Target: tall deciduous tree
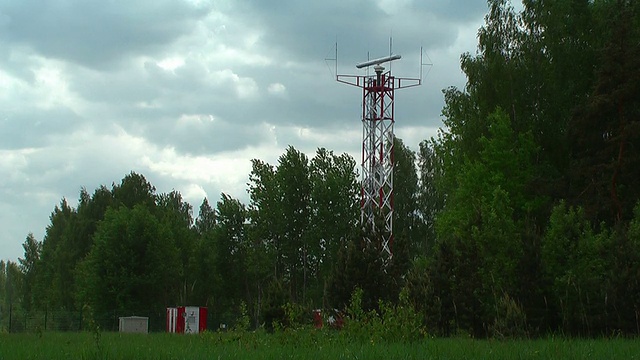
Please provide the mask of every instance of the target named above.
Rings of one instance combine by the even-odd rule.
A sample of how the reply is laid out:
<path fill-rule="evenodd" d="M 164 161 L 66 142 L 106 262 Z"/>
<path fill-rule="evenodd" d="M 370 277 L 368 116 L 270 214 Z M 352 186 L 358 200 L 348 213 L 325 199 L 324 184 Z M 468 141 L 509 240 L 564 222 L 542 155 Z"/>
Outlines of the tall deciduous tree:
<path fill-rule="evenodd" d="M 42 249 L 42 243 L 36 240 L 33 233 L 29 233 L 23 245 L 24 253 L 24 258 L 19 258 L 19 266 L 23 276 L 22 303 L 25 309 L 26 310 L 30 310 L 37 294 L 34 293 L 34 289 L 37 273 L 37 269 Z"/>
<path fill-rule="evenodd" d="M 265 260 L 270 264 L 265 264 L 270 270 L 275 278 L 281 277 L 283 265 L 280 257 L 282 237 L 279 230 L 282 222 L 279 216 L 279 198 L 278 187 L 275 175 L 275 170 L 273 166 L 260 160 L 254 159 L 252 162 L 252 170 L 249 176 L 249 184 L 248 192 L 250 196 L 249 214 L 252 225 L 250 233 L 250 237 L 255 246 L 260 246 L 264 248 Z"/>
<path fill-rule="evenodd" d="M 93 238 L 98 222 L 102 221 L 108 208 L 115 206 L 133 206 L 137 201 L 155 208 L 155 189 L 143 176 L 132 172 L 123 179 L 120 185 L 114 185 L 111 191 L 102 186 L 96 189 L 92 197 L 83 187 L 80 192 L 80 196 L 77 209 L 72 208 L 64 198 L 59 207 L 55 208 L 50 218 L 51 222 L 46 231 L 42 246 L 42 254 L 38 273 L 36 277 L 34 286 L 39 295 L 35 301 L 35 306 L 41 308 L 46 307 L 54 309 L 62 309 L 73 310 L 82 307 L 77 302 L 76 294 L 78 290 L 76 286 L 76 278 L 79 271 L 76 267 L 92 248 Z"/>
<path fill-rule="evenodd" d="M 247 297 L 252 299 L 253 309 L 252 313 L 255 326 L 261 322 L 261 310 L 263 306 L 263 294 L 269 283 L 281 278 L 283 273 L 283 265 L 280 255 L 283 240 L 279 228 L 282 224 L 279 214 L 279 199 L 278 186 L 275 176 L 275 170 L 273 166 L 255 158 L 252 162 L 252 170 L 249 176 L 248 192 L 251 200 L 248 211 L 251 224 L 248 235 L 250 244 L 247 248 L 247 259 L 245 265 L 248 277 L 251 284 L 247 289 Z"/>
<path fill-rule="evenodd" d="M 311 201 L 310 237 L 313 244 L 318 247 L 318 254 L 313 259 L 316 263 L 313 267 L 317 269 L 318 273 L 311 281 L 313 282 L 312 288 L 315 293 L 312 298 L 317 299 L 321 298 L 324 291 L 325 283 L 337 258 L 338 251 L 346 245 L 349 235 L 357 225 L 359 221 L 359 208 L 358 203 L 359 189 L 354 169 L 356 165 L 354 160 L 348 154 L 336 155 L 331 151 L 319 148 L 310 163 Z"/>
<path fill-rule="evenodd" d="M 437 184 L 442 174 L 443 169 L 435 152 L 433 140 L 424 140 L 419 145 L 418 161 L 419 177 L 419 184 L 417 197 L 418 209 L 418 214 L 421 219 L 421 223 L 423 227 L 421 233 L 423 237 L 422 242 L 415 242 L 415 251 L 417 256 L 428 256 L 434 247 L 436 239 L 435 223 L 438 212 L 444 207 L 444 196 L 442 192 L 438 190 Z"/>
<path fill-rule="evenodd" d="M 362 305 L 365 310 L 378 310 L 379 301 L 397 301 L 399 292 L 403 282 L 405 263 L 397 263 L 395 255 L 390 259 L 383 255 L 382 240 L 390 235 L 380 228 L 385 230 L 383 217 L 378 213 L 375 227 L 370 224 L 365 224 L 353 229 L 349 235 L 346 245 L 339 250 L 331 276 L 328 281 L 328 296 L 329 306 L 340 309 L 344 309 L 351 297 L 354 291 L 358 288 L 363 291 L 363 298 Z"/>
<path fill-rule="evenodd" d="M 179 277 L 182 285 L 180 292 L 180 303 L 186 304 L 190 301 L 195 285 L 195 281 L 189 275 L 195 271 L 196 242 L 196 234 L 192 229 L 193 222 L 191 205 L 183 201 L 181 194 L 175 190 L 167 194 L 161 194 L 156 196 L 156 210 L 158 219 L 160 224 L 164 225 L 172 238 L 172 242 L 177 248 L 180 261 L 180 271 L 174 275 Z"/>
<path fill-rule="evenodd" d="M 393 171 L 394 191 L 393 197 L 394 205 L 393 233 L 394 237 L 393 249 L 392 250 L 395 264 L 403 267 L 397 271 L 405 273 L 409 266 L 410 261 L 423 246 L 425 239 L 423 220 L 419 215 L 418 206 L 418 176 L 416 170 L 416 154 L 404 144 L 402 140 L 396 137 L 394 140 L 394 167 Z"/>
<path fill-rule="evenodd" d="M 247 256 L 247 241 L 245 224 L 246 214 L 245 206 L 238 200 L 226 194 L 222 194 L 221 199 L 217 204 L 217 222 L 214 232 L 214 246 L 217 252 L 216 273 L 221 278 L 215 304 L 226 310 L 223 315 L 227 317 L 224 321 L 233 320 L 230 315 L 237 312 L 241 303 L 245 298 L 245 291 L 248 284 L 245 264 Z M 244 304 L 252 302 L 248 301 Z"/>
<path fill-rule="evenodd" d="M 129 311 L 144 310 L 160 310 L 169 304 L 177 304 L 180 279 L 174 275 L 180 274 L 180 256 L 174 239 L 168 226 L 160 222 L 144 205 L 138 204 L 131 209 L 124 207 L 109 210 L 95 235 L 93 248 L 82 266 L 83 272 L 81 299 L 87 304 L 91 305 L 95 312 L 100 315 L 113 310 Z"/>
<path fill-rule="evenodd" d="M 195 229 L 199 236 L 205 236 L 213 231 L 216 223 L 216 217 L 214 209 L 211 206 L 207 198 L 204 198 L 202 204 L 200 205 L 198 217 L 195 221 Z"/>
<path fill-rule="evenodd" d="M 530 134 L 514 134 L 508 115 L 499 110 L 487 118 L 489 125 L 489 135 L 481 137 L 479 141 L 480 150 L 477 160 L 467 160 L 461 165 L 457 179 L 457 189 L 451 193 L 446 206 L 438 218 L 437 227 L 439 241 L 448 243 L 460 256 L 464 264 L 455 264 L 454 275 L 457 283 L 450 285 L 457 289 L 458 305 L 467 304 L 459 310 L 467 316 L 468 323 L 478 335 L 482 335 L 488 323 L 492 321 L 494 299 L 504 294 L 519 295 L 519 267 L 523 257 L 522 224 L 526 215 L 535 205 L 535 201 L 524 190 L 534 174 L 532 164 L 536 151 Z"/>
<path fill-rule="evenodd" d="M 591 6 L 599 9 L 600 25 L 595 28 L 603 33 L 602 50 L 596 55 L 600 61 L 593 90 L 587 101 L 576 109 L 568 132 L 571 146 L 572 160 L 569 187 L 573 203 L 582 205 L 590 219 L 596 222 L 604 221 L 610 224 L 621 221 L 629 221 L 633 215 L 633 208 L 640 195 L 640 156 L 636 148 L 640 145 L 640 33 L 637 26 L 640 21 L 640 7 L 637 2 L 611 1 Z"/>
<path fill-rule="evenodd" d="M 282 240 L 280 257 L 283 265 L 283 276 L 288 281 L 291 288 L 291 297 L 296 301 L 305 302 L 308 285 L 308 281 L 316 275 L 316 270 L 310 266 L 318 262 L 313 260 L 319 256 L 319 246 L 310 242 L 310 187 L 308 159 L 306 155 L 290 146 L 279 159 L 275 175 L 276 181 L 278 185 L 279 205 L 280 212 L 278 214 L 283 225 L 279 228 Z"/>
<path fill-rule="evenodd" d="M 56 206 L 50 216 L 50 224 L 47 226 L 43 240 L 40 264 L 36 279 L 35 291 L 40 295 L 36 299 L 36 306 L 41 307 L 47 306 L 50 308 L 65 308 L 69 309 L 73 302 L 72 294 L 68 291 L 71 285 L 71 278 L 69 277 L 71 270 L 66 258 L 65 247 L 66 238 L 72 231 L 72 223 L 76 215 L 75 210 L 68 205 L 66 199 L 63 199 L 58 207 Z"/>
<path fill-rule="evenodd" d="M 120 184 L 113 184 L 113 188 L 112 191 L 116 206 L 121 205 L 132 209 L 135 205 L 141 204 L 149 209 L 154 209 L 156 202 L 156 189 L 143 175 L 132 172 L 123 178 Z"/>
<path fill-rule="evenodd" d="M 12 261 L 0 261 L 0 311 L 2 315 L 0 326 L 1 329 L 7 330 L 11 328 L 15 329 L 12 324 L 22 328 L 21 322 L 13 322 L 9 325 L 10 313 L 18 313 L 24 309 L 23 304 L 23 274 L 20 269 L 18 264 Z"/>
<path fill-rule="evenodd" d="M 195 257 L 194 269 L 192 274 L 195 278 L 197 282 L 194 288 L 194 302 L 210 306 L 219 292 L 221 278 L 218 272 L 218 250 L 216 246 L 214 234 L 216 223 L 216 214 L 206 197 L 200 205 L 198 218 L 195 221 L 195 230 L 197 234 L 196 248 L 198 256 Z"/>
<path fill-rule="evenodd" d="M 358 216 L 357 194 L 358 190 L 354 172 L 355 162 L 347 154 L 337 156 L 325 149 L 318 149 L 315 157 L 310 162 L 306 156 L 290 146 L 279 159 L 277 168 L 255 159 L 250 177 L 249 191 L 251 202 L 249 209 L 251 228 L 249 234 L 251 249 L 247 254 L 248 258 L 260 255 L 259 263 L 263 264 L 263 270 L 254 273 L 253 277 L 271 266 L 272 271 L 271 284 L 268 288 L 274 291 L 287 290 L 288 300 L 318 306 L 323 297 L 325 281 L 329 274 L 339 248 L 344 247 L 346 238 L 357 222 Z M 266 291 L 265 279 L 263 274 L 260 288 Z M 253 250 L 263 247 L 267 250 L 258 253 Z M 281 298 L 281 294 L 269 299 Z"/>

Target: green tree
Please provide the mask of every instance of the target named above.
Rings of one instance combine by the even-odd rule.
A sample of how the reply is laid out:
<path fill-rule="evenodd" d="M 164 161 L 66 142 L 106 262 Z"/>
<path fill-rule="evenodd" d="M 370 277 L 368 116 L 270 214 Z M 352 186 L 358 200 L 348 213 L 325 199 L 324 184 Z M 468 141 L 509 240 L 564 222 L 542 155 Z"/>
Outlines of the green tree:
<path fill-rule="evenodd" d="M 613 329 L 618 329 L 630 334 L 640 333 L 640 227 L 640 200 L 634 209 L 634 216 L 628 225 L 624 236 L 615 236 L 612 254 L 613 262 L 608 272 L 609 280 L 614 291 L 610 294 L 609 307 L 606 320 L 611 319 L 607 326 Z"/>
<path fill-rule="evenodd" d="M 101 314 L 111 310 L 128 311 L 162 309 L 168 304 L 176 304 L 178 299 L 179 280 L 175 275 L 180 273 L 180 258 L 178 249 L 168 226 L 160 222 L 144 205 L 138 204 L 131 209 L 124 207 L 108 210 L 104 220 L 99 226 L 94 237 L 94 246 L 82 266 L 83 276 L 81 299 L 93 309 L 96 314 Z"/>
<path fill-rule="evenodd" d="M 246 261 L 246 249 L 247 243 L 245 223 L 246 217 L 246 208 L 239 200 L 233 198 L 226 194 L 222 194 L 221 199 L 217 204 L 217 222 L 214 232 L 214 247 L 217 253 L 216 272 L 220 279 L 220 284 L 218 290 L 215 303 L 220 308 L 220 312 L 227 318 L 221 319 L 228 323 L 233 320 L 231 314 L 239 317 L 238 310 L 245 294 L 245 288 L 248 284 L 247 274 L 244 265 Z"/>
<path fill-rule="evenodd" d="M 68 263 L 64 245 L 68 236 L 72 231 L 72 223 L 76 215 L 75 209 L 69 206 L 66 199 L 62 199 L 60 206 L 56 206 L 50 216 L 50 223 L 46 229 L 42 244 L 42 250 L 38 267 L 34 292 L 38 294 L 35 300 L 35 306 L 41 308 L 47 307 L 52 309 L 63 308 L 70 310 L 73 305 L 73 298 L 69 291 L 72 282 L 69 273 L 71 264 Z"/>
<path fill-rule="evenodd" d="M 592 6 L 597 17 L 595 29 L 602 33 L 601 50 L 594 56 L 599 60 L 592 92 L 586 102 L 577 107 L 568 130 L 572 159 L 569 175 L 569 187 L 572 203 L 581 205 L 590 219 L 596 222 L 604 221 L 611 224 L 621 221 L 629 221 L 633 216 L 633 208 L 640 195 L 640 182 L 639 178 L 640 156 L 635 149 L 640 143 L 640 39 L 640 32 L 637 25 L 640 21 L 640 7 L 637 2 L 617 1 L 604 1 Z"/>
<path fill-rule="evenodd" d="M 42 244 L 35 239 L 33 233 L 29 233 L 23 245 L 24 253 L 24 258 L 19 258 L 19 266 L 22 273 L 23 281 L 23 296 L 22 303 L 26 311 L 29 311 L 34 301 L 37 294 L 34 294 L 34 289 L 36 280 L 38 263 L 40 259 L 40 255 L 42 250 Z"/>
<path fill-rule="evenodd" d="M 322 301 L 326 281 L 340 248 L 344 247 L 348 235 L 357 222 L 358 215 L 357 198 L 357 183 L 354 172 L 355 162 L 346 154 L 337 156 L 325 149 L 318 149 L 315 157 L 310 162 L 306 156 L 290 146 L 279 159 L 277 168 L 258 160 L 253 160 L 253 168 L 250 175 L 249 192 L 251 200 L 249 211 L 251 223 L 246 259 L 253 259 L 248 274 L 253 280 L 254 298 L 259 302 L 266 289 L 286 289 L 289 297 L 288 301 L 297 302 L 306 306 Z M 271 296 L 270 302 L 282 296 Z"/>
<path fill-rule="evenodd" d="M 441 298 L 441 312 L 451 319 L 448 302 L 455 304 L 455 323 L 478 333 L 496 323 L 491 319 L 504 304 L 522 304 L 531 325 L 537 328 L 557 328 L 564 325 L 569 331 L 592 333 L 612 326 L 604 314 L 620 313 L 599 301 L 605 293 L 607 299 L 617 298 L 621 284 L 607 275 L 614 263 L 627 263 L 626 257 L 601 253 L 608 246 L 618 255 L 631 244 L 625 230 L 637 200 L 639 156 L 630 149 L 637 147 L 638 92 L 640 27 L 640 3 L 627 1 L 549 0 L 525 0 L 523 12 L 516 13 L 508 0 L 489 0 L 485 23 L 478 33 L 478 52 L 461 56 L 461 67 L 468 79 L 464 90 L 450 88 L 445 90 L 444 127 L 433 142 L 434 199 L 442 199 L 442 209 L 435 218 L 437 240 L 433 256 L 428 262 L 429 276 L 414 278 L 424 280 L 435 296 L 445 295 L 441 290 L 451 291 L 450 299 Z M 546 301 L 552 297 L 553 288 L 542 279 L 548 270 L 542 245 L 556 238 L 546 233 L 554 203 L 564 198 L 573 206 L 584 206 L 584 213 L 591 230 L 578 241 L 584 254 L 571 267 L 574 277 L 560 277 L 583 293 L 566 292 L 562 301 L 580 305 L 575 308 L 558 306 L 552 311 Z M 599 282 L 609 281 L 598 291 L 594 284 Z M 495 276 L 496 268 L 504 270 Z"/>
<path fill-rule="evenodd" d="M 174 275 L 179 278 L 182 285 L 180 291 L 180 303 L 185 304 L 189 303 L 196 284 L 194 279 L 189 275 L 195 271 L 196 241 L 196 233 L 192 229 L 193 222 L 191 205 L 183 201 L 181 194 L 175 190 L 167 194 L 161 194 L 156 196 L 156 210 L 159 223 L 166 227 L 167 230 L 172 238 L 172 242 L 177 247 L 180 261 L 180 271 Z"/>
<path fill-rule="evenodd" d="M 279 217 L 279 194 L 275 177 L 275 170 L 273 166 L 255 158 L 252 162 L 252 170 L 249 176 L 248 192 L 251 200 L 249 205 L 248 212 L 251 225 L 248 234 L 249 240 L 246 249 L 246 259 L 245 266 L 250 285 L 247 286 L 247 297 L 250 301 L 254 325 L 258 325 L 261 320 L 261 310 L 263 306 L 263 295 L 268 283 L 282 276 L 283 265 L 280 257 L 282 237 L 278 229 L 282 223 Z"/>
<path fill-rule="evenodd" d="M 198 218 L 195 221 L 195 228 L 199 236 L 205 236 L 213 231 L 216 224 L 216 217 L 214 209 L 211 206 L 206 198 L 204 198 L 199 210 Z"/>
<path fill-rule="evenodd" d="M 425 236 L 423 222 L 418 211 L 418 177 L 416 169 L 416 154 L 404 144 L 402 140 L 396 137 L 394 140 L 394 163 L 393 174 L 394 188 L 393 199 L 394 205 L 393 234 L 394 238 L 392 251 L 395 264 L 402 267 L 397 270 L 404 274 L 408 269 L 410 261 L 420 248 L 424 248 Z"/>
<path fill-rule="evenodd" d="M 6 264 L 4 260 L 0 260 L 0 314 L 2 314 L 2 318 L 4 318 L 5 311 L 8 311 L 5 307 L 6 299 L 7 299 L 6 292 Z"/>
<path fill-rule="evenodd" d="M 378 310 L 379 300 L 396 302 L 400 287 L 399 278 L 394 276 L 398 273 L 382 254 L 382 238 L 388 234 L 375 231 L 372 227 L 356 228 L 350 233 L 346 245 L 339 250 L 332 274 L 329 280 L 328 289 L 328 300 L 330 306 L 340 309 L 345 309 L 355 289 L 361 289 L 363 293 L 362 307 L 365 311 Z M 379 225 L 376 229 L 382 229 L 382 219 L 378 219 Z"/>
<path fill-rule="evenodd" d="M 71 208 L 65 198 L 53 211 L 50 218 L 51 222 L 47 228 L 42 243 L 42 252 L 39 263 L 33 291 L 39 295 L 34 298 L 34 306 L 39 308 L 62 309 L 70 310 L 79 309 L 76 295 L 80 289 L 77 288 L 77 275 L 81 270 L 77 268 L 80 261 L 86 257 L 93 245 L 93 236 L 97 228 L 97 224 L 102 221 L 108 208 L 122 205 L 130 207 L 138 201 L 155 207 L 155 189 L 142 176 L 132 172 L 123 179 L 120 185 L 114 185 L 110 192 L 105 186 L 98 187 L 91 197 L 85 188 L 81 190 L 77 209 Z"/>
<path fill-rule="evenodd" d="M 265 259 L 269 264 L 265 264 L 275 277 L 281 276 L 283 266 L 280 257 L 282 239 L 278 229 L 281 224 L 281 220 L 278 215 L 280 213 L 279 206 L 279 196 L 277 184 L 275 177 L 275 170 L 273 166 L 260 160 L 254 159 L 252 162 L 252 170 L 249 176 L 249 184 L 248 192 L 250 196 L 249 215 L 252 225 L 250 233 L 250 237 L 253 244 L 264 248 Z"/>
<path fill-rule="evenodd" d="M 560 314 L 560 325 L 565 332 L 572 334 L 592 334 L 598 330 L 604 331 L 602 320 L 606 316 L 608 296 L 611 290 L 608 274 L 611 267 L 611 256 L 605 254 L 613 248 L 612 237 L 607 230 L 600 232 L 594 231 L 582 208 L 568 208 L 562 203 L 554 209 L 550 219 L 550 224 L 542 245 L 542 257 L 544 273 L 549 281 L 552 291 L 552 304 Z"/>
<path fill-rule="evenodd" d="M 116 206 L 122 205 L 129 208 L 133 208 L 136 205 L 140 204 L 150 209 L 154 209 L 156 202 L 156 190 L 154 186 L 149 183 L 143 175 L 132 172 L 123 178 L 120 184 L 113 184 L 112 188 L 112 192 Z"/>
<path fill-rule="evenodd" d="M 23 293 L 23 275 L 17 263 L 10 261 L 0 261 L 0 285 L 3 285 L 0 289 L 0 301 L 0 312 L 1 316 L 0 328 L 7 330 L 12 329 L 13 331 L 21 329 L 23 323 L 14 321 L 9 325 L 9 313 L 13 314 L 14 318 L 24 310 L 22 299 L 24 298 Z"/>
<path fill-rule="evenodd" d="M 309 177 L 309 167 L 306 155 L 290 146 L 279 159 L 275 175 L 278 186 L 280 201 L 279 207 L 280 211 L 279 216 L 283 226 L 279 228 L 283 240 L 280 255 L 283 265 L 283 275 L 291 287 L 291 295 L 294 301 L 306 302 L 306 296 L 309 279 L 315 277 L 317 271 L 310 266 L 318 262 L 315 260 L 319 254 L 318 244 L 311 244 L 309 231 L 310 223 L 310 203 L 311 187 Z"/>
<path fill-rule="evenodd" d="M 213 304 L 215 294 L 219 293 L 221 278 L 217 271 L 218 254 L 218 250 L 215 245 L 214 232 L 216 224 L 216 216 L 215 211 L 210 205 L 206 197 L 201 204 L 198 217 L 195 221 L 195 228 L 198 238 L 196 243 L 197 253 L 195 260 L 193 275 L 197 282 L 194 288 L 194 300 L 209 307 Z"/>
<path fill-rule="evenodd" d="M 640 243 L 638 235 L 638 225 L 640 217 L 640 206 L 636 207 L 633 218 L 628 227 L 618 227 L 610 229 L 602 224 L 595 226 L 591 223 L 585 210 L 579 207 L 568 206 L 562 201 L 552 212 L 549 225 L 542 244 L 542 264 L 546 283 L 550 290 L 549 303 L 553 315 L 552 319 L 554 327 L 560 328 L 567 334 L 590 335 L 622 331 L 632 333 L 638 330 L 637 311 L 639 304 L 640 285 L 637 275 L 640 271 Z"/>
<path fill-rule="evenodd" d="M 317 255 L 312 259 L 317 263 L 312 266 L 318 269 L 318 274 L 312 279 L 313 299 L 317 300 L 321 297 L 330 274 L 338 255 L 338 250 L 344 247 L 350 234 L 359 222 L 359 187 L 354 169 L 356 165 L 354 159 L 347 154 L 337 155 L 323 148 L 319 148 L 309 165 L 311 188 L 310 205 L 311 209 L 310 230 L 311 243 L 319 247 Z"/>
<path fill-rule="evenodd" d="M 527 194 L 525 186 L 534 175 L 532 161 L 537 151 L 530 134 L 515 134 L 507 114 L 499 110 L 489 116 L 489 136 L 480 138 L 480 152 L 477 160 L 467 160 L 459 170 L 456 190 L 452 192 L 436 223 L 439 242 L 448 242 L 462 263 L 451 264 L 456 283 L 451 284 L 458 306 L 459 325 L 470 329 L 477 335 L 485 335 L 486 326 L 493 321 L 495 299 L 504 293 L 518 296 L 520 288 L 518 281 L 520 263 L 523 258 L 523 243 L 522 224 L 527 215 L 536 205 L 536 199 Z"/>
<path fill-rule="evenodd" d="M 434 139 L 430 141 L 422 141 L 419 145 L 418 161 L 419 175 L 419 182 L 417 198 L 418 208 L 418 215 L 421 219 L 422 228 L 421 232 L 423 239 L 415 244 L 415 253 L 419 256 L 424 256 L 430 254 L 435 244 L 436 238 L 435 223 L 438 212 L 444 207 L 444 194 L 437 188 L 437 184 L 441 176 L 442 167 L 435 152 L 434 145 Z"/>

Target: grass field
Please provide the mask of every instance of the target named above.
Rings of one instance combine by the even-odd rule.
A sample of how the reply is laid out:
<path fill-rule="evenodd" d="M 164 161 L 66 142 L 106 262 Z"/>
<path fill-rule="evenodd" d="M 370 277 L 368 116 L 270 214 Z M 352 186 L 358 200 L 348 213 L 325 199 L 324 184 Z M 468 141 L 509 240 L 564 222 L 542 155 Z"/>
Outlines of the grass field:
<path fill-rule="evenodd" d="M 306 330 L 302 332 L 288 332 L 272 334 L 258 333 L 207 333 L 198 335 L 154 334 L 85 333 L 0 334 L 0 359 L 218 359 L 640 359 L 640 340 L 625 339 L 571 340 L 555 338 L 540 340 L 512 340 L 506 341 L 465 339 L 461 338 L 447 339 L 427 339 L 412 343 L 375 343 L 368 341 L 353 341 L 336 334 Z"/>

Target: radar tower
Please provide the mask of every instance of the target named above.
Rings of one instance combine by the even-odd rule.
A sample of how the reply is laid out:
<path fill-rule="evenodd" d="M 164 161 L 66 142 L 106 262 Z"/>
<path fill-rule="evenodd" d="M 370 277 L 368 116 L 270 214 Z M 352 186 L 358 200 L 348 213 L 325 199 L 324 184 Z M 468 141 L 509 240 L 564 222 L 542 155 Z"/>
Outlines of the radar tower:
<path fill-rule="evenodd" d="M 363 127 L 362 139 L 361 182 L 361 221 L 362 225 L 371 227 L 375 233 L 380 235 L 382 255 L 389 259 L 393 256 L 394 185 L 393 179 L 394 157 L 394 126 L 395 90 L 421 85 L 422 75 L 422 49 L 421 53 L 421 63 L 420 78 L 401 78 L 393 76 L 390 70 L 386 71 L 383 64 L 402 59 L 400 55 L 395 55 L 390 52 L 389 56 L 363 62 L 356 65 L 358 69 L 373 67 L 375 75 L 340 75 L 337 71 L 337 43 L 335 44 L 336 78 L 338 82 L 362 88 L 362 114 L 361 118 Z"/>

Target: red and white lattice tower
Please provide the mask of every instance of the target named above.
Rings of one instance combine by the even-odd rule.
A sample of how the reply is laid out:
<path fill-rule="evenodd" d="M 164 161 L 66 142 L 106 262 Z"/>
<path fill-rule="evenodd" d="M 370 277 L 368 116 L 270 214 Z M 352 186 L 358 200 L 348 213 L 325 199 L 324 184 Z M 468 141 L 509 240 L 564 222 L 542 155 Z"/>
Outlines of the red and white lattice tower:
<path fill-rule="evenodd" d="M 387 57 L 369 61 L 356 65 L 357 68 L 366 68 L 374 66 L 375 75 L 336 75 L 337 81 L 343 83 L 363 88 L 362 113 L 363 132 L 362 143 L 361 222 L 372 227 L 375 233 L 381 234 L 383 255 L 392 256 L 393 236 L 394 187 L 393 179 L 394 157 L 394 126 L 395 90 L 421 85 L 421 78 L 398 78 L 391 75 L 391 71 L 386 71 L 382 64 L 400 59 L 401 55 L 391 55 Z"/>

